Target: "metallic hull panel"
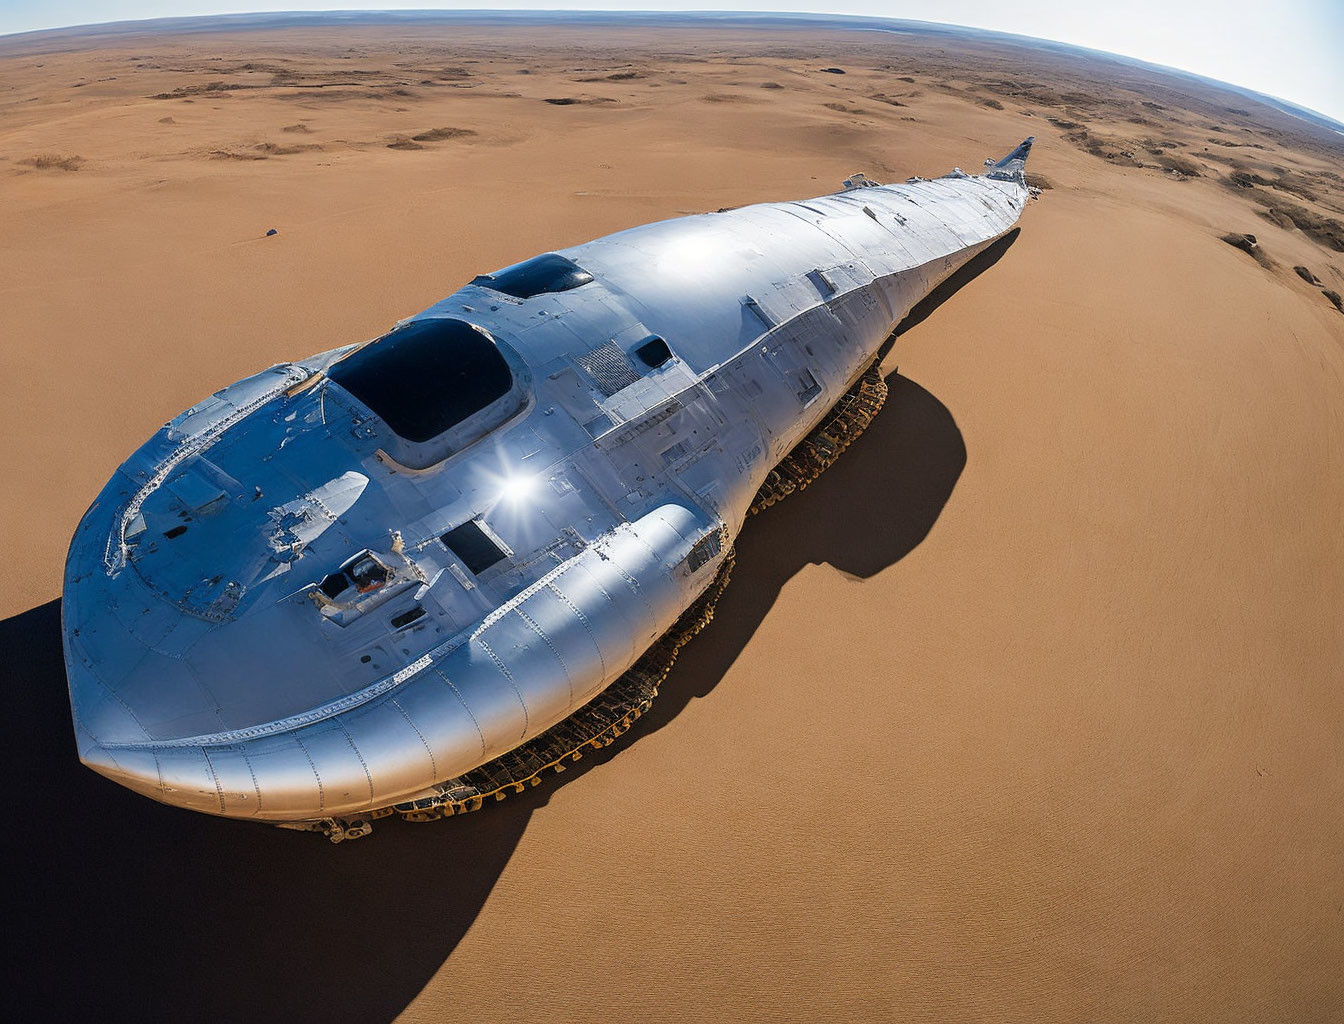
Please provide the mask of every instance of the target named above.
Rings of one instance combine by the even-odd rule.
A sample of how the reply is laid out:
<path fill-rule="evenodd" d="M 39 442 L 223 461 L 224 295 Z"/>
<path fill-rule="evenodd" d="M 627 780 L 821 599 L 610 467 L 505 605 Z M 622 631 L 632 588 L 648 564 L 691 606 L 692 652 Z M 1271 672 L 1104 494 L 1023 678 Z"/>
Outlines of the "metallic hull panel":
<path fill-rule="evenodd" d="M 1021 174 L 1027 143 L 982 176 L 953 175 L 646 225 L 545 257 L 572 274 L 564 288 L 511 295 L 508 272 L 469 285 L 408 322 L 465 322 L 504 355 L 513 382 L 508 396 L 430 440 L 407 440 L 330 371 L 352 348 L 273 368 L 219 392 L 170 423 L 121 466 L 80 523 L 68 556 L 63 617 L 72 709 L 81 759 L 93 769 L 148 797 L 212 814 L 289 824 L 351 815 L 412 799 L 548 730 L 617 679 L 709 586 L 766 475 L 856 381 L 896 323 L 930 290 L 1014 225 L 1029 196 Z"/>

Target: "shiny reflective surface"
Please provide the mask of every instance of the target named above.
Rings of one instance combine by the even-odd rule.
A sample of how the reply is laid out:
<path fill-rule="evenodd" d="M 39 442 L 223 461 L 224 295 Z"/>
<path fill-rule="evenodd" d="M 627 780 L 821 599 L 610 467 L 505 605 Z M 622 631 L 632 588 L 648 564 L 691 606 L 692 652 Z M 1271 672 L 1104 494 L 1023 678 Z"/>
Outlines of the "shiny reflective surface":
<path fill-rule="evenodd" d="M 401 437 L 394 392 L 371 404 L 341 385 L 343 349 L 267 371 L 219 392 L 172 421 L 124 464 L 79 525 L 68 561 L 63 624 L 77 738 L 84 763 L 142 794 L 214 814 L 297 823 L 387 806 L 493 758 L 555 724 L 621 674 L 711 582 L 727 545 L 705 560 L 705 538 L 734 536 L 763 477 L 826 413 L 872 359 L 891 328 L 926 293 L 1012 226 L 1026 203 L 1021 146 L 981 178 L 962 174 L 879 187 L 866 182 L 834 195 L 655 223 L 559 252 L 594 280 L 521 298 L 473 283 L 412 319 L 406 329 L 431 339 L 448 320 L 488 338 L 512 373 L 510 394 L 427 437 Z M 665 343 L 652 360 L 644 355 L 652 337 Z M 407 401 L 423 398 L 408 380 Z"/>

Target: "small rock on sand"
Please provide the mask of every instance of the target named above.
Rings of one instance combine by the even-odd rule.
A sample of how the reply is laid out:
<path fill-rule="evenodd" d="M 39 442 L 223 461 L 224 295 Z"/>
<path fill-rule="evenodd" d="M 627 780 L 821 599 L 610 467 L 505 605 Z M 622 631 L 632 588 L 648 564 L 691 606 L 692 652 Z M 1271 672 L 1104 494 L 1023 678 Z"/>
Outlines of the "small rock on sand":
<path fill-rule="evenodd" d="M 1250 255 L 1266 269 L 1272 269 L 1275 263 L 1260 246 L 1255 235 L 1247 233 L 1228 233 L 1221 236 L 1222 241 Z"/>

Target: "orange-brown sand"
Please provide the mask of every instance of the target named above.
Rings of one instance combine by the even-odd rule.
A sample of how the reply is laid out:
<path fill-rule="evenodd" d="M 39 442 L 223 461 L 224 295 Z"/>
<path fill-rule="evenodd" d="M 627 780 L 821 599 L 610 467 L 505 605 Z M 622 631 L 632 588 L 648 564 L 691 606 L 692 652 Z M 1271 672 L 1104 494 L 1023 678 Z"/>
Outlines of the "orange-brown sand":
<path fill-rule="evenodd" d="M 25 852 L 7 931 L 27 950 L 9 997 L 46 1015 L 231 1020 L 1017 1020 L 1328 1021 L 1344 1015 L 1344 322 L 1324 292 L 1344 292 L 1344 139 L 1232 92 L 1094 57 L 949 37 L 777 27 L 355 26 L 0 41 L 0 628 L 10 832 Z M 830 191 L 855 169 L 883 181 L 976 166 L 1036 134 L 1031 170 L 1051 186 L 1023 215 L 1020 232 L 907 324 L 886 361 L 893 395 L 869 433 L 810 489 L 746 524 L 734 579 L 711 626 L 684 651 L 655 709 L 622 742 L 551 783 L 481 814 L 423 826 L 381 821 L 372 839 L 348 845 L 166 809 L 107 784 L 74 761 L 59 648 L 58 601 L 65 546 L 79 516 L 121 460 L 169 416 L 257 368 L 372 336 L 485 270 L 655 218 Z M 1262 261 L 1220 238 L 1251 233 Z"/>

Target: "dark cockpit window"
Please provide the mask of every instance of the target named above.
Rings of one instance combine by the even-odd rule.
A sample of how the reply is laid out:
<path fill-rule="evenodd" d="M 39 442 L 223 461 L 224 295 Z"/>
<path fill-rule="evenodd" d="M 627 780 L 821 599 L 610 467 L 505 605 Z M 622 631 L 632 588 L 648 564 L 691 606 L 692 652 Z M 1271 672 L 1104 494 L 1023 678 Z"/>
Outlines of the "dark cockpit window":
<path fill-rule="evenodd" d="M 425 319 L 408 323 L 358 350 L 330 367 L 327 376 L 376 413 L 398 436 L 416 443 L 433 439 L 506 395 L 512 387 L 512 375 L 507 363 L 490 338 L 466 322 L 453 319 Z"/>
<path fill-rule="evenodd" d="M 592 282 L 594 277 L 573 262 L 556 254 L 544 254 L 496 272 L 477 277 L 470 283 L 522 299 L 529 298 L 538 294 L 565 291 Z"/>
<path fill-rule="evenodd" d="M 349 588 L 350 581 L 343 571 L 337 571 L 324 578 L 318 586 L 328 598 L 334 600 Z"/>

